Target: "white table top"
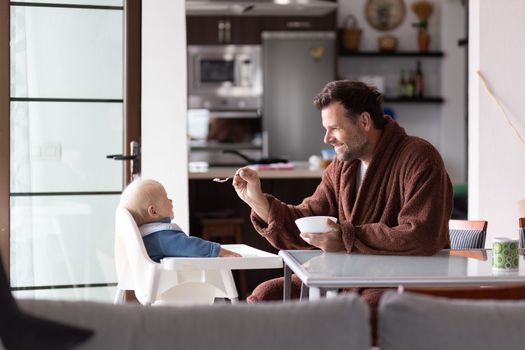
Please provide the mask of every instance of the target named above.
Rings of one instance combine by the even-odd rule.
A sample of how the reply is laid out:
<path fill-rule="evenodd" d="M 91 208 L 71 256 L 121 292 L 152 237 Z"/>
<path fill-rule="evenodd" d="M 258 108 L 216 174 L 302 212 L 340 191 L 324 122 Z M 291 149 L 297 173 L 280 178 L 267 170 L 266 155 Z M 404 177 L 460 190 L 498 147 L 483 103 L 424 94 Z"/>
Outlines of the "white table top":
<path fill-rule="evenodd" d="M 390 256 L 337 253 L 324 253 L 318 250 L 308 251 L 295 251 L 289 250 L 278 252 L 286 264 L 308 287 L 329 288 L 372 287 L 395 287 L 401 285 L 489 285 L 507 283 L 525 282 L 525 256 L 520 255 L 519 270 L 514 272 L 498 272 L 492 270 L 492 250 L 444 250 L 433 256 Z"/>
<path fill-rule="evenodd" d="M 165 269 L 172 270 L 189 269 L 193 268 L 204 269 L 225 269 L 234 270 L 257 269 L 263 269 L 282 268 L 283 264 L 280 256 L 257 249 L 244 244 L 226 244 L 220 246 L 243 256 L 241 257 L 223 257 L 211 258 L 207 257 L 199 258 L 181 258 L 173 257 L 161 259 L 161 263 Z"/>

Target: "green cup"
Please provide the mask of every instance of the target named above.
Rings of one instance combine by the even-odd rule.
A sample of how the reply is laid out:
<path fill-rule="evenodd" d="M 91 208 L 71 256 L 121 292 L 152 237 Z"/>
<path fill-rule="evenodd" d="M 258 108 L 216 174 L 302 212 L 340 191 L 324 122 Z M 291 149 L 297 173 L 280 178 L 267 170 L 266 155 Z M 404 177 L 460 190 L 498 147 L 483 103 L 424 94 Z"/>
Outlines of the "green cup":
<path fill-rule="evenodd" d="M 493 238 L 492 262 L 492 266 L 493 270 L 500 271 L 517 271 L 519 267 L 519 255 L 518 253 L 519 243 L 517 239 L 501 238 Z"/>

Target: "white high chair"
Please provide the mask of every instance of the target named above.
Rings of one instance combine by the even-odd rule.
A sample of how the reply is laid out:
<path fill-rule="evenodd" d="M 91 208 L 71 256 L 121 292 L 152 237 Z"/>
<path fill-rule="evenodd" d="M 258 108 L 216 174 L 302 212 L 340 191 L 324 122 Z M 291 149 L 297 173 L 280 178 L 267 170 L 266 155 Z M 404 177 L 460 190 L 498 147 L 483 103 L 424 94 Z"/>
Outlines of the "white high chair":
<path fill-rule="evenodd" d="M 206 258 L 208 267 L 200 269 L 199 264 L 192 263 L 192 259 L 203 260 L 196 258 L 176 258 L 180 263 L 166 270 L 162 264 L 152 261 L 147 254 L 139 229 L 129 211 L 119 206 L 116 210 L 115 241 L 115 260 L 118 279 L 118 284 L 114 304 L 123 303 L 125 290 L 134 290 L 137 298 L 142 305 L 173 304 L 212 304 L 215 298 L 228 298 L 233 303 L 238 302 L 238 296 L 231 270 L 209 268 L 210 262 L 213 267 L 213 260 L 219 262 L 220 258 Z"/>

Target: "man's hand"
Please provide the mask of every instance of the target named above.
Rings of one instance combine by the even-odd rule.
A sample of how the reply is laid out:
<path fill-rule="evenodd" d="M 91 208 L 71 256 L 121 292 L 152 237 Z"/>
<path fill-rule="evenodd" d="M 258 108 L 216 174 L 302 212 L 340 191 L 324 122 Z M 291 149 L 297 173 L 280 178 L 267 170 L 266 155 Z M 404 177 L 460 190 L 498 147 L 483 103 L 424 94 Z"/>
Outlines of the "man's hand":
<path fill-rule="evenodd" d="M 239 197 L 251 207 L 262 220 L 268 222 L 269 205 L 268 201 L 262 192 L 260 180 L 257 172 L 249 168 L 246 167 L 238 169 L 233 179 L 233 185 Z"/>
<path fill-rule="evenodd" d="M 300 233 L 301 238 L 309 244 L 318 248 L 319 248 L 325 252 L 334 252 L 345 251 L 344 243 L 342 237 L 342 231 L 340 225 L 336 223 L 329 219 L 327 219 L 327 224 L 331 227 L 331 231 L 323 233 Z"/>

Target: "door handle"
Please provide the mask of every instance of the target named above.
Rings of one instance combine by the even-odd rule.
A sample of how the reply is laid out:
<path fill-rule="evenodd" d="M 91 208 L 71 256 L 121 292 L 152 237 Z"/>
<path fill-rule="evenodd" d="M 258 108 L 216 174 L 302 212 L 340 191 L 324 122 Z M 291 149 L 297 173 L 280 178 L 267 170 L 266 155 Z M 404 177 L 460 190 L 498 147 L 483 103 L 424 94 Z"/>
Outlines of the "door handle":
<path fill-rule="evenodd" d="M 132 160 L 136 159 L 136 155 L 127 156 L 122 154 L 114 154 L 110 155 L 106 155 L 106 158 L 110 159 L 119 160 Z"/>
<path fill-rule="evenodd" d="M 133 181 L 136 177 L 140 176 L 141 170 L 141 166 L 140 147 L 138 141 L 131 141 L 130 144 L 131 155 L 118 154 L 114 154 L 106 155 L 106 158 L 116 160 L 122 161 L 126 161 L 131 160 L 130 169 L 130 181 Z"/>

